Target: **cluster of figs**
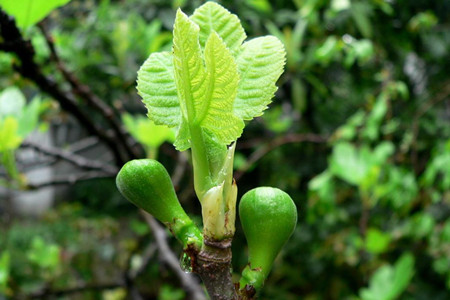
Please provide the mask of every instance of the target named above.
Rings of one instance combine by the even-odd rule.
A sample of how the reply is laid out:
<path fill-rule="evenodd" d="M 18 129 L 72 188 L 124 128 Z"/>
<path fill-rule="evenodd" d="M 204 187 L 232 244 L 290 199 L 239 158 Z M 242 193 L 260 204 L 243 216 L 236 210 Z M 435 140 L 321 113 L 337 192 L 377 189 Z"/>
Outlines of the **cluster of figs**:
<path fill-rule="evenodd" d="M 268 274 L 277 255 L 293 232 L 297 221 L 297 208 L 289 195 L 279 189 L 270 187 L 259 187 L 249 191 L 242 196 L 239 205 L 239 215 L 241 224 L 248 243 L 249 263 L 242 273 L 241 287 L 248 284 L 254 286 L 258 291 Z M 147 212 L 166 225 L 179 241 L 186 247 L 190 244 L 200 247 L 203 239 L 201 232 L 185 212 L 179 202 L 170 177 L 164 166 L 156 160 L 148 159 L 132 160 L 124 165 L 117 176 L 116 183 L 118 188 L 125 198 Z"/>

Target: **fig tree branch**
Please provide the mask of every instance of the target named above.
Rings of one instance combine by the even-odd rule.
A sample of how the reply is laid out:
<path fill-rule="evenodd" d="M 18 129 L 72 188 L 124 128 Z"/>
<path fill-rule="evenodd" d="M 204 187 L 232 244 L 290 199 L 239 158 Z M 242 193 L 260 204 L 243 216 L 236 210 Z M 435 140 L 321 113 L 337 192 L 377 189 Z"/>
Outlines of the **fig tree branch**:
<path fill-rule="evenodd" d="M 82 285 L 70 288 L 57 290 L 45 289 L 39 292 L 30 295 L 26 298 L 33 299 L 47 299 L 50 297 L 59 297 L 89 291 L 101 291 L 106 290 L 113 289 L 125 286 L 124 282 L 116 282 L 118 283 L 96 284 L 82 284 Z"/>
<path fill-rule="evenodd" d="M 78 120 L 78 121 L 89 133 L 98 137 L 101 141 L 105 143 L 112 152 L 115 158 L 117 165 L 121 165 L 131 157 L 124 157 L 120 151 L 118 146 L 122 142 L 116 135 L 100 128 L 85 111 L 83 111 L 72 94 L 63 91 L 53 79 L 43 74 L 41 68 L 34 60 L 35 51 L 30 41 L 24 39 L 16 25 L 14 19 L 7 15 L 4 11 L 0 9 L 0 34 L 3 41 L 0 44 L 0 51 L 4 51 L 14 53 L 20 61 L 20 65 L 15 65 L 14 68 L 24 77 L 29 79 L 33 82 L 44 92 L 48 94 L 60 104 L 61 108 L 69 113 Z"/>
<path fill-rule="evenodd" d="M 108 174 L 115 175 L 118 171 L 116 167 L 108 165 L 100 161 L 95 160 L 91 160 L 84 157 L 71 152 L 56 148 L 42 145 L 29 141 L 24 141 L 21 146 L 27 148 L 31 148 L 43 154 L 67 161 L 73 164 L 78 167 L 85 169 L 95 170 L 102 171 Z"/>
<path fill-rule="evenodd" d="M 268 142 L 253 152 L 248 159 L 245 164 L 242 168 L 235 172 L 235 179 L 239 180 L 251 166 L 261 159 L 270 152 L 275 149 L 283 145 L 293 143 L 307 142 L 316 143 L 327 143 L 328 138 L 323 136 L 312 134 L 289 134 L 272 140 Z M 249 148 L 255 145 L 261 144 L 261 141 L 249 141 L 241 144 L 239 149 L 245 148 Z"/>
<path fill-rule="evenodd" d="M 98 179 L 113 178 L 114 175 L 102 172 L 96 171 L 86 172 L 77 174 L 59 175 L 55 178 L 50 180 L 36 183 L 28 183 L 25 187 L 29 190 L 34 190 L 46 187 L 60 185 L 72 185 L 79 182 L 89 180 Z"/>
<path fill-rule="evenodd" d="M 89 105 L 103 116 L 110 125 L 118 139 L 130 158 L 137 158 L 139 155 L 134 147 L 130 146 L 129 141 L 128 134 L 121 125 L 113 109 L 109 106 L 92 91 L 89 86 L 82 83 L 73 73 L 68 70 L 63 62 L 60 58 L 57 52 L 53 39 L 48 32 L 42 22 L 38 25 L 45 39 L 50 51 L 51 58 L 54 62 L 66 81 L 70 84 L 73 93 L 81 98 Z"/>

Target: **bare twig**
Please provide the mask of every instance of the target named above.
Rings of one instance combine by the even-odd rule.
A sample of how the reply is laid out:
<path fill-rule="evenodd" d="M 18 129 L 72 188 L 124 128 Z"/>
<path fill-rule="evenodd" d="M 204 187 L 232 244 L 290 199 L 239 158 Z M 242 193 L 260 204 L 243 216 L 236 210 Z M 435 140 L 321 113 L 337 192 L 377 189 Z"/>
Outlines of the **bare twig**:
<path fill-rule="evenodd" d="M 128 272 L 128 276 L 130 279 L 134 281 L 139 275 L 143 273 L 146 269 L 157 249 L 157 247 L 154 243 L 150 243 L 144 250 L 142 254 L 142 262 L 140 266 L 135 270 L 129 270 Z"/>
<path fill-rule="evenodd" d="M 67 149 L 74 153 L 80 152 L 88 149 L 98 144 L 98 138 L 94 136 L 92 136 L 76 141 L 68 146 Z"/>
<path fill-rule="evenodd" d="M 58 69 L 66 80 L 70 85 L 74 94 L 77 95 L 84 100 L 104 117 L 111 126 L 114 131 L 117 138 L 120 143 L 131 159 L 132 158 L 137 158 L 139 155 L 136 150 L 136 149 L 131 146 L 130 147 L 128 135 L 118 120 L 112 108 L 109 106 L 96 95 L 92 91 L 87 85 L 81 83 L 79 79 L 71 72 L 66 67 L 59 57 L 53 39 L 47 31 L 43 23 L 42 22 L 38 25 L 45 39 L 51 54 L 51 58 L 55 63 Z"/>
<path fill-rule="evenodd" d="M 268 142 L 253 152 L 243 167 L 235 173 L 234 178 L 238 180 L 247 172 L 250 167 L 271 151 L 280 146 L 291 143 L 309 142 L 316 143 L 326 143 L 328 139 L 325 137 L 313 134 L 289 134 L 284 136 L 280 137 Z M 256 141 L 252 140 L 245 143 L 239 146 L 239 149 L 252 147 L 254 145 L 261 144 L 260 140 Z"/>
<path fill-rule="evenodd" d="M 271 140 L 267 138 L 260 138 L 252 139 L 244 141 L 238 141 L 237 146 L 236 144 L 236 149 L 240 150 L 244 149 L 253 148 L 260 145 L 265 144 L 272 144 L 276 146 L 283 145 L 289 143 L 307 142 L 316 143 L 324 143 L 328 141 L 328 137 L 310 133 L 303 134 L 291 133 L 292 134 L 287 134 Z"/>
<path fill-rule="evenodd" d="M 50 297 L 59 297 L 89 291 L 100 291 L 118 288 L 126 285 L 122 282 L 115 282 L 117 283 L 97 284 L 83 284 L 79 286 L 74 287 L 65 289 L 55 290 L 45 289 L 37 293 L 30 295 L 25 298 L 29 299 L 47 299 Z"/>
<path fill-rule="evenodd" d="M 61 175 L 51 180 L 38 183 L 28 183 L 26 186 L 27 189 L 32 190 L 38 189 L 50 186 L 63 185 L 72 185 L 79 182 L 84 181 L 96 179 L 110 178 L 114 177 L 114 175 L 96 171 L 87 172 L 78 174 Z"/>
<path fill-rule="evenodd" d="M 171 177 L 172 181 L 173 184 L 176 190 L 179 185 L 181 180 L 183 177 L 185 173 L 188 160 L 185 152 L 179 152 L 176 166 Z"/>
<path fill-rule="evenodd" d="M 114 136 L 103 130 L 95 124 L 93 120 L 80 108 L 72 94 L 63 92 L 53 79 L 44 75 L 41 69 L 34 60 L 35 51 L 30 41 L 25 41 L 15 23 L 14 19 L 8 16 L 4 11 L 0 9 L 0 33 L 3 41 L 0 45 L 0 50 L 15 53 L 21 62 L 20 66 L 15 65 L 15 68 L 22 76 L 31 80 L 42 90 L 58 101 L 62 109 L 68 112 L 76 118 L 82 126 L 84 126 L 89 133 L 99 137 L 108 147 L 113 152 L 117 165 L 122 165 L 127 159 L 123 157 L 118 148 L 118 143 Z"/>
<path fill-rule="evenodd" d="M 115 175 L 118 171 L 116 167 L 108 165 L 100 161 L 92 160 L 88 159 L 84 157 L 71 152 L 47 146 L 42 145 L 29 141 L 24 141 L 21 146 L 31 148 L 46 155 L 54 157 L 65 160 L 81 168 L 102 171 L 108 174 Z"/>
<path fill-rule="evenodd" d="M 446 99 L 449 99 L 450 95 L 450 82 L 446 81 L 439 89 L 439 93 L 429 100 L 430 101 L 423 102 L 421 106 L 417 110 L 412 123 L 412 130 L 411 153 L 411 160 L 415 170 L 418 174 L 421 170 L 417 166 L 418 156 L 417 145 L 417 141 L 419 133 L 419 122 L 420 118 L 428 112 L 433 106 Z"/>
<path fill-rule="evenodd" d="M 199 300 L 206 300 L 205 296 L 200 285 L 193 275 L 189 273 L 185 273 L 181 268 L 178 260 L 174 253 L 171 250 L 167 242 L 167 235 L 165 230 L 152 216 L 145 212 L 141 210 L 141 214 L 152 229 L 159 252 L 159 254 L 162 260 L 174 273 L 180 281 L 182 287 L 188 294 L 190 299 Z"/>

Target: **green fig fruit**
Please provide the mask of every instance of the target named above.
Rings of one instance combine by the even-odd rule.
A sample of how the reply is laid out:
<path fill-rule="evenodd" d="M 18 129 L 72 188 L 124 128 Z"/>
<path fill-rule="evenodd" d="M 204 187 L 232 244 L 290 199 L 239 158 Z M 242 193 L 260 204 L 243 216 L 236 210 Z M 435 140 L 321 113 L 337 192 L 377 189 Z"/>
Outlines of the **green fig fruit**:
<path fill-rule="evenodd" d="M 248 243 L 249 259 L 249 265 L 244 269 L 240 284 L 242 290 L 246 285 L 253 286 L 257 291 L 261 288 L 267 276 L 278 253 L 294 231 L 297 221 L 297 210 L 293 201 L 289 195 L 280 189 L 268 187 L 259 187 L 248 192 L 242 196 L 239 206 L 239 213 L 242 226 Z"/>
<path fill-rule="evenodd" d="M 200 247 L 202 242 L 202 236 L 200 231 L 184 211 L 179 202 L 169 175 L 164 166 L 156 160 L 149 159 L 131 160 L 123 166 L 116 178 L 116 184 L 119 190 L 125 198 L 140 208 L 144 210 L 169 227 L 172 232 L 183 244 L 186 248 L 190 244 Z"/>

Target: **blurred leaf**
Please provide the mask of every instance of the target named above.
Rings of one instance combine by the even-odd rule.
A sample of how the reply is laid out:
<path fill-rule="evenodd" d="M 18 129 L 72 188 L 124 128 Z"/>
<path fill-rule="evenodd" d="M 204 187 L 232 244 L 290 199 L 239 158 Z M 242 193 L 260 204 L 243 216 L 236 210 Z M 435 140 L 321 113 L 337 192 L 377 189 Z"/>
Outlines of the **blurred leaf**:
<path fill-rule="evenodd" d="M 119 62 L 119 66 L 125 65 L 126 59 L 126 55 L 128 50 L 130 46 L 130 32 L 129 23 L 125 20 L 121 20 L 117 22 L 117 23 L 114 29 L 111 34 L 111 38 L 113 41 L 113 50 Z"/>
<path fill-rule="evenodd" d="M 304 83 L 301 79 L 297 78 L 293 78 L 292 81 L 292 86 L 291 95 L 293 103 L 294 109 L 301 114 L 302 113 L 306 110 L 307 104 L 306 93 L 307 91 Z"/>
<path fill-rule="evenodd" d="M 364 38 L 371 38 L 372 36 L 373 29 L 372 28 L 371 22 L 369 17 L 370 17 L 372 11 L 372 7 L 370 3 L 366 2 L 352 2 L 351 9 L 352 16 L 355 22 L 356 26 Z"/>
<path fill-rule="evenodd" d="M 433 268 L 437 273 L 441 274 L 445 274 L 449 272 L 450 266 L 450 258 L 448 257 L 439 257 L 439 258 L 433 261 Z"/>
<path fill-rule="evenodd" d="M 142 236 L 148 234 L 150 231 L 149 227 L 147 224 L 136 219 L 132 219 L 129 225 L 132 231 L 133 230 L 137 235 Z"/>
<path fill-rule="evenodd" d="M 273 10 L 272 9 L 270 2 L 266 0 L 245 0 L 245 3 L 249 6 L 262 13 L 269 13 Z"/>
<path fill-rule="evenodd" d="M 31 248 L 28 250 L 27 255 L 28 260 L 40 267 L 46 269 L 53 271 L 57 268 L 60 262 L 60 249 L 57 244 L 47 243 L 45 240 L 38 236 L 33 238 L 31 245 Z"/>
<path fill-rule="evenodd" d="M 399 95 L 401 99 L 406 100 L 409 98 L 409 91 L 408 87 L 405 82 L 401 81 L 397 81 L 395 84 L 396 91 Z"/>
<path fill-rule="evenodd" d="M 2 251 L 0 257 L 0 295 L 2 294 L 6 294 L 7 290 L 9 277 L 10 273 L 10 255 L 8 251 Z"/>
<path fill-rule="evenodd" d="M 435 186 L 436 182 L 440 175 L 439 186 L 442 190 L 446 190 L 450 189 L 450 149 L 440 144 L 436 149 L 436 150 L 431 160 L 429 161 L 424 173 L 423 174 L 421 179 L 421 183 L 425 186 Z M 450 144 L 450 140 L 446 143 Z"/>
<path fill-rule="evenodd" d="M 37 126 L 42 103 L 40 97 L 36 97 L 26 106 L 25 106 L 18 120 L 19 124 L 18 129 L 18 135 L 25 139 Z"/>
<path fill-rule="evenodd" d="M 347 142 L 339 142 L 333 147 L 333 151 L 329 163 L 330 171 L 335 175 L 351 184 L 366 188 L 370 187 L 376 182 L 380 168 L 385 164 L 387 159 L 393 154 L 395 150 L 391 142 L 385 142 L 381 143 L 372 151 L 368 146 L 364 145 L 357 149 L 355 146 Z"/>
<path fill-rule="evenodd" d="M 320 4 L 321 1 L 319 0 L 303 0 L 305 1 L 300 1 L 302 2 L 300 10 L 300 15 L 305 18 L 311 18 L 316 11 L 317 13 L 317 9 Z"/>
<path fill-rule="evenodd" d="M 338 39 L 334 36 L 329 36 L 325 41 L 322 46 L 316 49 L 315 54 L 315 59 L 320 63 L 325 66 L 329 64 L 339 52 L 340 51 L 340 47 L 338 41 Z"/>
<path fill-rule="evenodd" d="M 408 285 L 414 274 L 414 258 L 410 253 L 406 253 L 398 259 L 394 266 L 389 265 L 385 265 L 379 268 L 373 275 L 369 283 L 369 288 L 364 288 L 360 290 L 360 297 L 364 300 L 394 300 L 401 295 Z"/>
<path fill-rule="evenodd" d="M 377 139 L 379 135 L 380 128 L 382 121 L 385 116 L 388 109 L 387 100 L 385 94 L 381 93 L 377 98 L 375 103 L 367 119 L 365 127 L 362 132 L 362 136 L 366 138 L 371 141 L 373 141 Z"/>
<path fill-rule="evenodd" d="M 403 212 L 409 210 L 410 207 L 418 193 L 419 189 L 416 180 L 415 174 L 410 170 L 391 165 L 388 165 L 384 172 L 385 178 L 376 185 L 374 192 L 375 196 L 385 203 L 387 203 L 398 212 Z"/>
<path fill-rule="evenodd" d="M 14 150 L 20 146 L 22 139 L 18 133 L 18 129 L 19 125 L 17 120 L 12 117 L 8 117 L 5 119 L 0 121 L 0 153 L 6 151 L 10 150 Z"/>
<path fill-rule="evenodd" d="M 21 114 L 22 110 L 26 103 L 25 97 L 21 91 L 16 87 L 12 86 L 3 90 L 0 94 L 0 120 L 8 116 L 13 116 L 17 117 Z"/>
<path fill-rule="evenodd" d="M 356 58 L 357 58 L 360 65 L 362 65 L 368 61 L 373 57 L 375 53 L 374 49 L 373 44 L 370 40 L 366 39 L 361 39 L 363 40 L 356 41 L 352 43 L 353 48 L 355 52 Z"/>
<path fill-rule="evenodd" d="M 346 123 L 337 129 L 336 133 L 334 138 L 337 140 L 341 140 L 349 141 L 355 138 L 358 129 L 363 123 L 365 119 L 365 115 L 364 111 L 360 110 L 359 110 L 349 118 L 348 119 Z"/>
<path fill-rule="evenodd" d="M 158 300 L 180 300 L 185 299 L 185 293 L 182 289 L 176 288 L 170 285 L 164 284 L 160 289 L 158 297 Z"/>
<path fill-rule="evenodd" d="M 102 298 L 100 299 L 107 300 L 122 300 L 126 299 L 127 295 L 127 292 L 125 288 L 118 288 L 114 289 L 105 291 L 102 293 Z"/>
<path fill-rule="evenodd" d="M 337 12 L 345 10 L 350 8 L 351 4 L 350 0 L 332 0 L 330 5 L 331 9 L 332 9 Z"/>
<path fill-rule="evenodd" d="M 316 176 L 308 183 L 309 197 L 308 201 L 307 220 L 309 223 L 313 223 L 317 221 L 332 224 L 336 222 L 341 217 L 336 212 L 336 193 L 333 175 L 327 170 Z"/>
<path fill-rule="evenodd" d="M 64 5 L 71 0 L 17 0 L 13 1 L 9 0 L 0 0 L 0 6 L 9 14 L 13 16 L 16 20 L 16 24 L 23 29 L 33 25 L 40 21 L 48 15 L 51 11 L 60 6 Z"/>
<path fill-rule="evenodd" d="M 240 152 L 236 151 L 234 157 L 234 159 L 233 166 L 235 170 L 240 170 L 245 167 L 246 167 L 247 163 L 247 159 L 246 159 L 245 155 Z"/>
<path fill-rule="evenodd" d="M 129 114 L 122 115 L 122 119 L 126 128 L 135 139 L 146 147 L 153 149 L 158 149 L 165 141 L 172 143 L 175 139 L 175 135 L 173 130 L 163 125 L 155 125 L 155 123 L 149 119 L 145 117 L 141 116 L 132 116 Z"/>
<path fill-rule="evenodd" d="M 383 141 L 378 144 L 373 151 L 372 158 L 373 163 L 380 165 L 383 165 L 390 156 L 394 154 L 395 150 L 394 146 L 391 142 L 387 141 Z"/>
<path fill-rule="evenodd" d="M 365 243 L 365 247 L 367 251 L 372 253 L 375 254 L 380 254 L 386 251 L 389 245 L 391 238 L 392 237 L 388 234 L 384 233 L 379 230 L 375 228 L 368 228 Z"/>
<path fill-rule="evenodd" d="M 365 160 L 361 157 L 360 153 L 353 145 L 349 143 L 341 142 L 334 146 L 331 158 L 330 159 L 330 169 L 333 174 L 342 179 L 352 184 L 357 185 L 361 184 L 364 179 L 368 174 L 370 162 Z"/>
<path fill-rule="evenodd" d="M 438 19 L 435 14 L 431 11 L 424 11 L 426 12 L 421 12 L 412 17 L 409 22 L 408 26 L 411 31 L 416 31 L 414 32 L 428 30 L 434 26 L 438 23 Z"/>
<path fill-rule="evenodd" d="M 263 118 L 266 122 L 266 126 L 272 131 L 276 133 L 283 133 L 287 131 L 292 125 L 293 121 L 292 117 L 286 114 L 283 114 L 283 111 L 281 106 L 276 106 L 271 108 L 271 109 L 264 113 Z"/>
<path fill-rule="evenodd" d="M 435 225 L 435 220 L 429 213 L 425 212 L 420 212 L 413 215 L 408 221 L 406 228 L 408 234 L 416 239 L 424 238 L 432 233 Z"/>

